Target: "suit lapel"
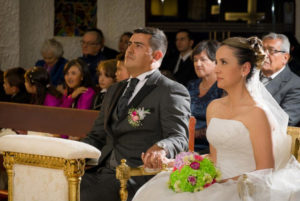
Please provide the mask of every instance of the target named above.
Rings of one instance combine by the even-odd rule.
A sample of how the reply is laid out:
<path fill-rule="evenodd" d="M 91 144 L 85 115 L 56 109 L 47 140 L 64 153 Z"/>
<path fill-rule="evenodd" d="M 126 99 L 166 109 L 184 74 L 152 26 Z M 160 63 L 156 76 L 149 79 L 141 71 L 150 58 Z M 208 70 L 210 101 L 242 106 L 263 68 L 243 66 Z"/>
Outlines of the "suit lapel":
<path fill-rule="evenodd" d="M 289 80 L 291 76 L 290 76 L 291 74 L 288 66 L 286 66 L 284 70 L 277 75 L 274 79 L 270 81 L 270 83 L 266 85 L 267 90 L 274 96 L 281 88 Z"/>
<path fill-rule="evenodd" d="M 123 81 L 119 83 L 116 89 L 116 90 L 113 95 L 111 101 L 111 103 L 108 108 L 106 117 L 104 124 L 107 126 L 108 126 L 108 122 L 111 117 L 112 114 L 114 109 L 117 104 L 118 101 L 127 85 L 127 80 L 125 81 Z"/>
<path fill-rule="evenodd" d="M 156 70 L 148 79 L 144 85 L 136 95 L 133 99 L 128 106 L 128 110 L 130 108 L 136 108 L 147 95 L 150 94 L 151 91 L 157 87 L 156 83 L 158 79 L 161 75 L 162 74 L 158 71 L 160 70 Z M 122 115 L 119 120 L 123 120 L 127 115 L 127 113 L 126 113 Z"/>

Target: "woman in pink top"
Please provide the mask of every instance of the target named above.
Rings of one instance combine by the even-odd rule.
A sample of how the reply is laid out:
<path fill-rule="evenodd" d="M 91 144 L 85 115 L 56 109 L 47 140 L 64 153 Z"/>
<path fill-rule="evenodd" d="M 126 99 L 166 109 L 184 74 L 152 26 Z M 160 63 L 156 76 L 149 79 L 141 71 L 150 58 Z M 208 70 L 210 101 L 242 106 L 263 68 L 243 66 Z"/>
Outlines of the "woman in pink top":
<path fill-rule="evenodd" d="M 33 104 L 49 106 L 60 106 L 62 94 L 61 93 L 57 91 L 55 87 L 51 85 L 50 81 L 50 77 L 46 69 L 41 67 L 35 67 L 28 69 L 25 74 L 25 86 L 28 93 L 32 94 L 31 104 L 32 103 Z"/>
<path fill-rule="evenodd" d="M 88 68 L 86 64 L 82 60 L 78 59 L 75 59 L 70 61 L 65 65 L 64 70 L 64 77 L 66 85 L 66 91 L 63 96 L 61 107 L 65 107 L 83 109 L 91 109 L 93 99 L 95 94 L 94 85 Z"/>

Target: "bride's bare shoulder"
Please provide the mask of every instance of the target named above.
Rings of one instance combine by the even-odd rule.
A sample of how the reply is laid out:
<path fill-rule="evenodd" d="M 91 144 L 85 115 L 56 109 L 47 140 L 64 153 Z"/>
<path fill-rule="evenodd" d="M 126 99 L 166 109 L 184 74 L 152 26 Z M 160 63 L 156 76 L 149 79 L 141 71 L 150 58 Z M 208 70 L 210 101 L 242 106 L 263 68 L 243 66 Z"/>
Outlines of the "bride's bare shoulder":
<path fill-rule="evenodd" d="M 211 108 L 220 107 L 224 107 L 226 103 L 227 98 L 226 97 L 222 97 L 222 98 L 215 99 L 209 103 L 211 104 L 208 105 L 208 109 Z"/>
<path fill-rule="evenodd" d="M 207 113 L 211 114 L 215 114 L 223 108 L 225 107 L 226 102 L 226 98 L 223 97 L 223 98 L 216 99 L 210 102 L 210 103 L 207 108 Z"/>
<path fill-rule="evenodd" d="M 267 126 L 267 130 L 270 126 L 270 123 L 267 116 L 265 112 L 261 107 L 257 106 L 256 106 L 251 109 L 247 115 L 247 125 L 248 123 L 249 127 L 259 129 L 266 128 Z"/>

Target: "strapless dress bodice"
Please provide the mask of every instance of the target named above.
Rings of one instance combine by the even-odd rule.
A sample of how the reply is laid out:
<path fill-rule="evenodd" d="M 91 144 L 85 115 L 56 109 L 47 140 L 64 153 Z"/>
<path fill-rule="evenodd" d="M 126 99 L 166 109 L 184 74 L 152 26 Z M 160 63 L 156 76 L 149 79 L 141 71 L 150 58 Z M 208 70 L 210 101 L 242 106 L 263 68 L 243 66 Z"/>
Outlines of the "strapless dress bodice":
<path fill-rule="evenodd" d="M 216 118 L 212 118 L 208 126 L 207 131 L 207 138 L 209 142 L 216 150 L 216 167 L 221 171 L 223 179 L 234 177 L 242 174 L 248 172 L 255 171 L 256 167 L 249 131 L 241 121 Z"/>

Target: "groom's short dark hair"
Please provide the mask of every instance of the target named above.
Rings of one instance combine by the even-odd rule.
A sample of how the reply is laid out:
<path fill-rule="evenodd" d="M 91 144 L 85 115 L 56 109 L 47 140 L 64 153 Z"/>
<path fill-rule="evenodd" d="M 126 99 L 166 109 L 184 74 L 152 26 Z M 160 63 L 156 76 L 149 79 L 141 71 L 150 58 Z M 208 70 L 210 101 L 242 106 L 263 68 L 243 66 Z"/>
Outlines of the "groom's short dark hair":
<path fill-rule="evenodd" d="M 163 31 L 157 28 L 151 27 L 145 27 L 143 28 L 139 28 L 134 30 L 134 33 L 139 33 L 148 34 L 152 36 L 150 40 L 150 45 L 153 51 L 157 50 L 161 50 L 164 56 L 167 50 L 167 46 L 168 44 L 167 39 Z"/>

